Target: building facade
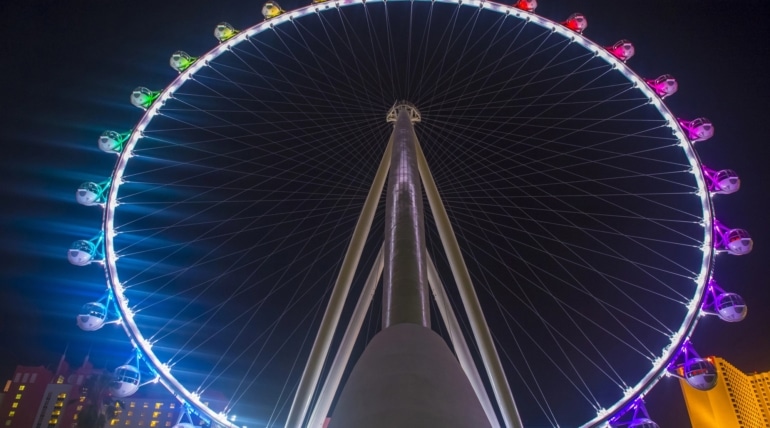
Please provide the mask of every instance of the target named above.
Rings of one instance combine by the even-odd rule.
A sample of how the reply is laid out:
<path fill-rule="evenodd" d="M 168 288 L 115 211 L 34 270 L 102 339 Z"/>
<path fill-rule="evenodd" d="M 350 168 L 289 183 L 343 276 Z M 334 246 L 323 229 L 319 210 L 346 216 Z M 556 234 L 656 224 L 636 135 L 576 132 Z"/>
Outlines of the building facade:
<path fill-rule="evenodd" d="M 12 378 L 6 382 L 3 391 L 6 395 L 0 408 L 0 427 L 17 427 L 30 428 L 35 426 L 36 417 L 39 413 L 39 409 L 48 386 L 53 381 L 53 373 L 42 366 L 36 367 L 18 366 Z"/>
<path fill-rule="evenodd" d="M 87 359 L 80 368 L 71 371 L 63 358 L 55 373 L 43 367 L 18 366 L 11 379 L 4 384 L 3 399 L 0 403 L 0 428 L 77 428 L 78 415 L 87 402 L 87 380 L 93 376 L 100 375 L 104 372 L 94 368 Z M 136 427 L 149 428 L 173 427 L 180 420 L 182 407 L 165 389 L 148 385 L 133 396 L 121 399 L 117 402 L 115 416 L 107 422 L 109 426 L 128 428 Z"/>
<path fill-rule="evenodd" d="M 708 391 L 699 391 L 689 386 L 685 380 L 679 380 L 682 389 L 692 426 L 696 428 L 767 428 L 770 424 L 770 372 L 751 374 L 744 373 L 723 359 L 716 357 L 709 357 L 717 368 L 718 380 L 716 387 Z"/>
<path fill-rule="evenodd" d="M 180 407 L 176 401 L 166 399 L 146 397 L 146 398 L 132 396 L 121 400 L 116 407 L 115 417 L 109 421 L 109 426 L 124 427 L 138 427 L 161 428 L 173 427 L 179 421 Z"/>

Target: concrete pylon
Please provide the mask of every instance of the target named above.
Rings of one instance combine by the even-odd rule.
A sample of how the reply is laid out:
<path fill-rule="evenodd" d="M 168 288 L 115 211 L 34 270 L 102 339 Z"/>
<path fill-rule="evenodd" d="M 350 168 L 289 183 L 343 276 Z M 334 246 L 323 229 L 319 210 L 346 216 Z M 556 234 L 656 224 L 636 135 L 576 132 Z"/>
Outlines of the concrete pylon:
<path fill-rule="evenodd" d="M 419 111 L 407 102 L 393 107 L 386 118 L 395 125 L 392 136 L 393 147 L 386 204 L 385 263 L 383 283 L 383 330 L 374 337 L 355 366 L 342 392 L 331 418 L 330 428 L 489 428 L 490 423 L 469 381 L 456 358 L 443 339 L 429 328 L 429 309 L 422 192 L 416 157 L 416 136 L 413 123 L 420 120 Z"/>

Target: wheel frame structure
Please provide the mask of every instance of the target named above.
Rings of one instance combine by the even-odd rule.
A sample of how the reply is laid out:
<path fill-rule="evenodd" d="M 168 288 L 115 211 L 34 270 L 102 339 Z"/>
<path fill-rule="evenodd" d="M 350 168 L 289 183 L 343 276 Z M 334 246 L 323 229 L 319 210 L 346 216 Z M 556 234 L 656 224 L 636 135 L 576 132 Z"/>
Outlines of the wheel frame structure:
<path fill-rule="evenodd" d="M 102 226 L 105 233 L 104 239 L 105 249 L 104 264 L 108 286 L 114 294 L 116 306 L 121 318 L 121 324 L 132 344 L 147 362 L 150 369 L 174 396 L 217 424 L 231 428 L 238 426 L 228 421 L 225 414 L 214 412 L 201 401 L 199 395 L 190 391 L 171 374 L 171 369 L 154 354 L 150 341 L 144 337 L 134 318 L 118 274 L 117 257 L 114 248 L 115 229 L 114 224 L 119 192 L 125 168 L 132 155 L 132 150 L 143 136 L 143 132 L 168 99 L 211 60 L 228 51 L 238 44 L 259 33 L 300 17 L 333 9 L 370 3 L 392 2 L 397 0 L 343 0 L 315 3 L 256 24 L 240 32 L 216 46 L 185 69 L 161 92 L 154 103 L 150 105 L 125 142 L 111 175 L 111 185 L 105 199 Z M 593 426 L 605 423 L 615 414 L 639 397 L 645 395 L 659 379 L 666 375 L 668 365 L 688 339 L 697 323 L 707 286 L 712 275 L 715 252 L 713 241 L 714 220 L 712 202 L 699 157 L 679 122 L 651 87 L 622 61 L 614 56 L 604 47 L 558 23 L 531 12 L 524 11 L 513 6 L 478 0 L 410 0 L 451 4 L 461 7 L 481 8 L 522 19 L 559 34 L 593 53 L 619 71 L 645 95 L 667 123 L 689 161 L 699 192 L 698 196 L 701 204 L 704 235 L 702 241 L 702 259 L 694 297 L 689 304 L 685 318 L 680 328 L 671 338 L 671 342 L 663 351 L 647 374 L 638 384 L 628 388 L 622 399 L 609 408 L 600 410 L 595 418 L 587 422 L 584 426 Z"/>

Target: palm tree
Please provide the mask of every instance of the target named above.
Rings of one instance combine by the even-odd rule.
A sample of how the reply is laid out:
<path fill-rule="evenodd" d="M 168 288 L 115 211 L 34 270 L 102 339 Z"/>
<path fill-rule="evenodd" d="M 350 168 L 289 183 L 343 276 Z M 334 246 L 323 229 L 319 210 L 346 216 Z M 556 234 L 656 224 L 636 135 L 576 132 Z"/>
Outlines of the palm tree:
<path fill-rule="evenodd" d="M 89 377 L 84 383 L 82 393 L 85 397 L 84 404 L 77 417 L 77 428 L 105 428 L 110 419 L 115 417 L 117 409 L 123 404 L 113 399 L 110 393 L 110 387 L 114 379 L 112 373 L 100 373 Z"/>

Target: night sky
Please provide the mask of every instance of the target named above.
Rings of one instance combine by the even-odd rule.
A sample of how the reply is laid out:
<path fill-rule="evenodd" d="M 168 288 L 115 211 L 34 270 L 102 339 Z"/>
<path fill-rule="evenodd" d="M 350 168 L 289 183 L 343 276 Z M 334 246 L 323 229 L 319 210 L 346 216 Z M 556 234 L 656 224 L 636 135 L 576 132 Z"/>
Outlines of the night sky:
<path fill-rule="evenodd" d="M 2 304 L 0 323 L 0 378 L 9 378 L 16 364 L 52 366 L 69 345 L 69 360 L 76 365 L 88 350 L 102 349 L 95 363 L 109 368 L 122 363 L 126 349 L 104 350 L 105 344 L 92 341 L 73 322 L 78 308 L 104 286 L 81 282 L 65 258 L 68 245 L 86 233 L 81 227 L 83 210 L 73 199 L 77 184 L 109 174 L 110 162 L 96 149 L 96 137 L 105 129 L 125 127 L 139 118 L 139 112 L 128 104 L 128 94 L 135 86 L 161 87 L 173 77 L 167 64 L 169 55 L 177 49 L 199 54 L 214 46 L 213 25 L 225 20 L 242 29 L 261 20 L 261 3 L 238 0 L 163 2 L 144 0 L 29 0 L 22 2 L 0 2 L 0 50 L 2 54 L 0 124 L 4 153 L 0 160 L 2 191 L 2 226 L 0 233 Z M 769 304 L 767 251 L 770 233 L 767 223 L 768 199 L 764 185 L 770 182 L 770 171 L 766 166 L 769 86 L 765 80 L 770 54 L 770 2 L 755 0 L 735 3 L 709 0 L 645 1 L 592 0 L 574 1 L 542 0 L 537 12 L 556 21 L 578 10 L 588 17 L 587 37 L 607 45 L 624 37 L 635 43 L 637 55 L 628 62 L 637 73 L 648 78 L 669 72 L 679 80 L 679 92 L 665 102 L 680 118 L 708 117 L 716 126 L 715 138 L 697 147 L 703 158 L 720 160 L 714 167 L 735 169 L 742 178 L 741 192 L 717 200 L 717 215 L 724 223 L 749 230 L 755 242 L 753 254 L 719 263 L 718 274 L 722 288 L 742 294 L 749 306 L 749 316 L 741 324 L 727 324 L 714 317 L 704 318 L 693 337 L 700 355 L 720 355 L 745 372 L 770 370 Z M 649 396 L 648 405 L 652 416 L 664 427 L 687 426 L 678 381 L 664 378 Z M 301 5 L 295 2 L 281 4 L 287 11 Z M 89 164 L 96 158 L 105 159 L 102 165 Z"/>

